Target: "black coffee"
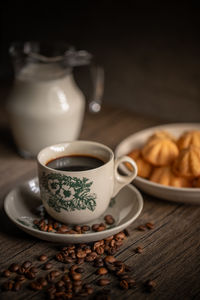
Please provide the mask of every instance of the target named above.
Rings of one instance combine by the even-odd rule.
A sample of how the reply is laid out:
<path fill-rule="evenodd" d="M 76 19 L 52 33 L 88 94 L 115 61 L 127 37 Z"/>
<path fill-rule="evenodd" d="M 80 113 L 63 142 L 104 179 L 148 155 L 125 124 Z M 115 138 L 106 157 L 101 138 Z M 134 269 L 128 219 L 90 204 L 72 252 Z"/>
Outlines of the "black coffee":
<path fill-rule="evenodd" d="M 53 169 L 65 171 L 84 171 L 96 168 L 102 166 L 104 163 L 105 162 L 100 159 L 92 156 L 82 155 L 72 155 L 68 156 L 64 156 L 50 161 L 45 165 Z"/>

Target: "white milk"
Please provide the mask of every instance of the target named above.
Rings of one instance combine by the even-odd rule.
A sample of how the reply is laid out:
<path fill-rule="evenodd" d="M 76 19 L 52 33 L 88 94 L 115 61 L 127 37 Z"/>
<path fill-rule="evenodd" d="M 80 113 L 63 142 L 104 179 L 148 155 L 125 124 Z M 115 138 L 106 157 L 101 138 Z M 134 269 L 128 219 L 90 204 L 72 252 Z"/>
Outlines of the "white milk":
<path fill-rule="evenodd" d="M 31 156 L 36 156 L 39 151 L 46 146 L 65 141 L 72 141 L 79 137 L 85 110 L 85 101 L 84 96 L 74 81 L 73 76 L 69 69 L 62 69 L 61 66 L 54 64 L 42 64 L 30 63 L 20 71 L 16 79 L 8 105 L 10 123 L 14 138 L 21 154 L 26 157 Z"/>

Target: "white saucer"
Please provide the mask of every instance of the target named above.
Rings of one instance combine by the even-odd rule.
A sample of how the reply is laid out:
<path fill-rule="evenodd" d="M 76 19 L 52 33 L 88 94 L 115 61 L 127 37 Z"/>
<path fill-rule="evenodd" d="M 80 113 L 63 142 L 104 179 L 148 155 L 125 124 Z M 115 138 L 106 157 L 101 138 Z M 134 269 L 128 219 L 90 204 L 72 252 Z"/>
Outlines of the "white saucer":
<path fill-rule="evenodd" d="M 87 224 L 88 225 L 104 222 L 104 215 L 110 214 L 114 217 L 115 223 L 104 231 L 98 232 L 90 232 L 82 234 L 61 234 L 41 231 L 34 227 L 33 220 L 41 218 L 41 211 L 43 211 L 43 207 L 39 195 L 38 178 L 33 179 L 28 181 L 10 191 L 6 197 L 4 203 L 4 208 L 6 213 L 11 220 L 13 222 L 20 228 L 26 232 L 40 239 L 53 242 L 66 243 L 77 243 L 90 242 L 103 239 L 119 232 L 126 228 L 129 225 L 140 215 L 143 207 L 143 199 L 139 191 L 131 185 L 124 187 L 114 199 L 112 199 L 109 207 L 101 218 L 97 219 L 92 222 Z"/>
<path fill-rule="evenodd" d="M 196 204 L 200 205 L 200 188 L 180 188 L 168 186 L 160 185 L 162 184 L 152 182 L 146 179 L 137 176 L 134 181 L 134 183 L 138 188 L 147 193 L 156 197 L 166 200 L 177 202 L 181 202 L 189 204 Z M 200 123 L 178 123 L 176 124 L 168 124 L 154 127 L 143 130 L 133 134 L 124 139 L 117 147 L 115 151 L 115 156 L 117 157 L 128 154 L 131 150 L 142 147 L 147 140 L 151 135 L 157 131 L 164 130 L 168 132 L 177 138 L 186 131 L 193 130 L 200 130 Z M 128 174 L 128 170 L 123 166 L 119 166 L 123 172 Z"/>

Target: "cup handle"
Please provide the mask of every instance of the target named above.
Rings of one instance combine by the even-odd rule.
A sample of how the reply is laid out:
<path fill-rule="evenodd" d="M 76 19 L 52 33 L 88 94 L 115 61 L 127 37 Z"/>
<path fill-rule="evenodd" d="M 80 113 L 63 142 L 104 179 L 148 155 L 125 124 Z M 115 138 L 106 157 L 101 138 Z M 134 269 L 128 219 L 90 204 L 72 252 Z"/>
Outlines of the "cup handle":
<path fill-rule="evenodd" d="M 116 159 L 115 158 L 114 167 L 114 189 L 112 197 L 115 197 L 117 194 L 121 189 L 123 187 L 133 181 L 137 175 L 137 170 L 138 172 L 137 166 L 134 160 L 131 158 L 127 156 L 123 156 Z M 126 162 L 130 163 L 133 168 L 133 169 L 130 174 L 126 175 L 122 175 L 118 172 L 118 168 L 121 163 L 125 163 Z"/>

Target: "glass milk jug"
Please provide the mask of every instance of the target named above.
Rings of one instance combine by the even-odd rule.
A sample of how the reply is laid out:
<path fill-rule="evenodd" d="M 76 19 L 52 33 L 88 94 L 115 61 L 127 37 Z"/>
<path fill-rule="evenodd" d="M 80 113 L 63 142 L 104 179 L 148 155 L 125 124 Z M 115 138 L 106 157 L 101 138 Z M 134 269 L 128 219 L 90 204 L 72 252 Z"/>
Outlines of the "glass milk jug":
<path fill-rule="evenodd" d="M 85 109 L 85 97 L 74 80 L 72 70 L 76 66 L 86 65 L 90 63 L 92 55 L 85 51 L 77 51 L 72 47 L 67 48 L 65 44 L 48 45 L 35 42 L 27 42 L 23 44 L 18 43 L 11 46 L 10 51 L 10 55 L 12 56 L 15 70 L 15 79 L 13 88 L 7 106 L 11 130 L 21 155 L 25 157 L 31 157 L 36 156 L 39 151 L 46 146 L 65 141 L 70 141 L 78 139 L 82 125 Z M 101 109 L 101 99 L 103 92 L 104 75 L 102 67 L 93 67 L 94 91 L 93 98 L 89 105 L 90 111 L 97 112 Z"/>

